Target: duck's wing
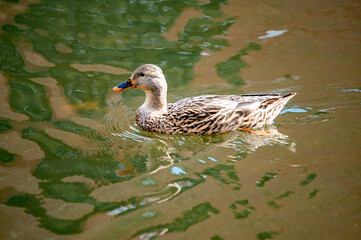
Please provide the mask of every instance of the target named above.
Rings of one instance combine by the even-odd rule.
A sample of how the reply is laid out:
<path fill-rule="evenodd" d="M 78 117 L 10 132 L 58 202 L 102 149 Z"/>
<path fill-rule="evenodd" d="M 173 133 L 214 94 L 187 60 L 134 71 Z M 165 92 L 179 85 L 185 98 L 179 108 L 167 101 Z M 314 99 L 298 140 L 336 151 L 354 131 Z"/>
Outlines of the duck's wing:
<path fill-rule="evenodd" d="M 176 126 L 179 132 L 176 133 L 186 133 L 193 132 L 199 134 L 211 134 L 233 130 L 235 130 L 239 124 L 240 120 L 258 109 L 264 102 L 279 98 L 279 95 L 266 95 L 248 95 L 244 96 L 240 95 L 236 96 L 237 95 L 208 95 L 195 97 L 184 99 L 172 104 L 168 104 L 168 113 L 166 118 L 174 127 Z"/>
<path fill-rule="evenodd" d="M 166 115 L 165 120 L 168 124 L 167 123 L 168 127 L 173 134 L 191 133 L 202 134 L 211 134 L 220 132 L 214 128 L 214 125 L 217 121 L 221 115 L 222 107 L 218 106 L 205 106 L 201 107 L 192 105 L 186 105 L 181 108 L 178 106 L 176 106 Z"/>
<path fill-rule="evenodd" d="M 232 95 L 208 95 L 184 99 L 172 104 L 168 104 L 168 112 L 165 119 L 170 132 L 174 134 L 190 133 L 203 134 L 213 134 L 235 130 L 241 127 L 246 128 L 259 127 L 269 123 L 277 116 L 284 106 L 296 93 L 291 93 L 282 97 L 277 94 Z"/>

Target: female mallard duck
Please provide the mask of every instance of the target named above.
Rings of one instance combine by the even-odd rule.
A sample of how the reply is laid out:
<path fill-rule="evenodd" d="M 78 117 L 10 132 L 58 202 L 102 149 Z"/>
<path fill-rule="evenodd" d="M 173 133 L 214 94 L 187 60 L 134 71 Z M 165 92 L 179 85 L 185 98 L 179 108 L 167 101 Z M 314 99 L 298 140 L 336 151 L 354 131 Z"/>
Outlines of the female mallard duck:
<path fill-rule="evenodd" d="M 143 129 L 149 131 L 159 132 L 167 134 L 186 134 L 191 133 L 203 135 L 217 134 L 235 130 L 247 130 L 261 127 L 272 122 L 286 104 L 297 93 L 292 93 L 282 96 L 275 94 L 230 95 L 208 95 L 186 98 L 174 103 L 167 104 L 167 83 L 162 71 L 159 67 L 151 64 L 148 64 L 138 67 L 127 81 L 113 88 L 114 91 L 123 91 L 132 88 L 139 88 L 146 92 L 146 98 L 144 104 L 137 110 L 136 119 L 137 125 Z"/>

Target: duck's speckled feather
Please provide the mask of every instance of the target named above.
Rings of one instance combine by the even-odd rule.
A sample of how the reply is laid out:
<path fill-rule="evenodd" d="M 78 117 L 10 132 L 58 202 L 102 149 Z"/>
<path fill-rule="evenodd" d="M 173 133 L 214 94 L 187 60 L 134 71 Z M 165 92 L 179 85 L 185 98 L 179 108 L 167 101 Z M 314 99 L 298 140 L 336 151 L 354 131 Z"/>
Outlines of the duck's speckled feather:
<path fill-rule="evenodd" d="M 277 116 L 289 99 L 293 97 L 295 93 L 282 97 L 276 94 L 244 95 L 207 95 L 183 99 L 175 103 L 167 104 L 167 112 L 157 117 L 151 116 L 137 112 L 136 121 L 140 127 L 148 131 L 152 131 L 170 134 L 181 134 L 192 133 L 205 135 L 221 133 L 241 129 L 246 129 L 262 127 L 263 125 L 271 123 L 276 116 Z"/>

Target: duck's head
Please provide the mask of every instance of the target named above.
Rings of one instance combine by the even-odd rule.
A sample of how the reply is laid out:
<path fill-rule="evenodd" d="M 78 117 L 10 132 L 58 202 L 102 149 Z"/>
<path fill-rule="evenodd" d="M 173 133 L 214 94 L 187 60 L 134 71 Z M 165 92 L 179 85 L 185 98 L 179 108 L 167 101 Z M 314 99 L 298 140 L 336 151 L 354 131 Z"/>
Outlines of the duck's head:
<path fill-rule="evenodd" d="M 166 81 L 164 75 L 162 71 L 158 66 L 151 64 L 146 64 L 141 66 L 136 69 L 128 80 L 117 86 L 113 88 L 113 91 L 123 91 L 132 88 L 138 88 L 143 90 L 146 92 L 151 92 L 155 93 L 160 92 L 167 91 L 167 86 Z"/>

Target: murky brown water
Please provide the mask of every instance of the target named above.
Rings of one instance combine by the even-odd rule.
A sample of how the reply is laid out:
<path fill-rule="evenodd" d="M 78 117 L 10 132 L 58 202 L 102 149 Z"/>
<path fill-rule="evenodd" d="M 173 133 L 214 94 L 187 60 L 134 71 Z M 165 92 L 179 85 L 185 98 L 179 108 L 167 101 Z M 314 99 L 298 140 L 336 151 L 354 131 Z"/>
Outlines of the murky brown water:
<path fill-rule="evenodd" d="M 129 48 L 139 58 L 117 59 L 103 49 L 115 51 L 123 46 L 125 39 L 117 45 L 97 35 L 100 28 L 88 29 L 78 28 L 74 30 L 83 44 L 100 51 L 81 55 L 80 46 L 65 41 L 49 28 L 46 21 L 31 25 L 32 18 L 14 18 L 17 14 L 31 12 L 27 4 L 0 2 L 0 21 L 3 26 L 14 25 L 31 33 L 36 32 L 40 39 L 4 29 L 0 35 L 0 42 L 11 42 L 25 65 L 12 71 L 5 62 L 14 57 L 2 55 L 0 77 L 0 118 L 12 126 L 8 129 L 3 122 L 0 137 L 1 148 L 12 154 L 13 159 L 2 156 L 0 164 L 0 239 L 269 239 L 360 239 L 361 233 L 361 78 L 361 5 L 359 1 L 234 1 L 225 2 L 219 8 L 188 5 L 175 14 L 174 23 L 167 25 L 156 42 L 143 42 L 130 36 L 126 46 L 139 46 L 144 52 Z M 152 59 L 163 66 L 170 86 L 168 100 L 172 102 L 185 97 L 206 94 L 227 94 L 269 92 L 286 93 L 293 91 L 299 92 L 276 120 L 273 135 L 265 136 L 237 132 L 211 137 L 185 136 L 167 136 L 141 131 L 134 123 L 134 110 L 144 102 L 144 97 L 136 91 L 122 94 L 111 92 L 111 86 L 125 79 L 135 66 Z M 190 41 L 175 47 L 171 44 L 181 42 L 181 30 L 190 28 L 188 22 L 213 14 L 216 22 L 234 16 L 234 21 L 224 33 L 214 35 L 228 42 L 192 52 L 190 73 L 176 61 L 186 54 L 179 50 L 192 49 L 200 39 L 189 33 Z M 223 74 L 217 66 L 247 47 L 248 43 L 257 43 L 262 49 L 250 48 L 239 59 L 247 65 L 229 75 Z M 28 95 L 28 91 L 14 84 L 19 79 L 36 91 L 36 96 L 45 96 L 45 103 Z M 165 41 L 168 49 L 176 49 L 178 54 L 153 52 L 149 49 L 160 47 L 157 41 Z M 105 25 L 109 39 L 121 35 L 110 31 L 111 25 Z M 92 21 L 107 22 L 107 14 L 102 13 Z M 21 104 L 34 100 L 34 104 L 28 109 Z M 52 40 L 44 47 L 41 36 Z M 143 22 L 152 21 L 155 16 L 144 16 Z M 57 8 L 66 9 L 66 3 L 58 2 Z M 159 54 L 161 59 L 154 59 L 147 54 Z M 125 14 L 121 5 L 116 16 Z M 70 31 L 63 39 L 75 38 Z M 132 9 L 126 19 L 131 23 Z M 167 21 L 159 17 L 160 26 Z M 51 118 L 46 112 L 40 109 L 49 109 Z"/>

